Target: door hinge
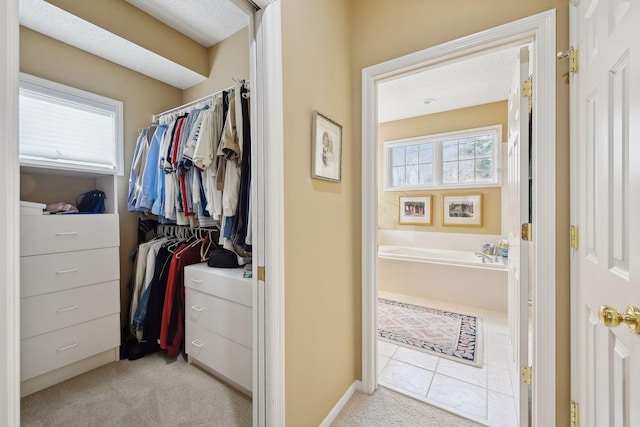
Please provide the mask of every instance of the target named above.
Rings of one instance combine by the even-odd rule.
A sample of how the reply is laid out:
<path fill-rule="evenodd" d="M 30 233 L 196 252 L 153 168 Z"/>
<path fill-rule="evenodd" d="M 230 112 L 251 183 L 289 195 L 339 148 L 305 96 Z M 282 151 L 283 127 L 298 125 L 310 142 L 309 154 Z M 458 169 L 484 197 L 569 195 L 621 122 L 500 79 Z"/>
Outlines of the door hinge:
<path fill-rule="evenodd" d="M 257 275 L 258 280 L 264 282 L 265 280 L 265 267 L 263 266 L 258 266 Z"/>
<path fill-rule="evenodd" d="M 530 366 L 522 366 L 521 369 L 521 381 L 526 384 L 531 385 L 532 383 L 532 367 Z"/>
<path fill-rule="evenodd" d="M 569 72 L 574 73 L 578 72 L 578 50 L 572 46 L 566 51 L 562 51 L 558 52 L 557 57 L 558 59 L 562 59 L 569 58 Z"/>
<path fill-rule="evenodd" d="M 530 113 L 532 111 L 533 99 L 533 82 L 532 77 L 529 77 L 528 79 L 522 82 L 522 96 L 528 98 L 528 109 Z"/>
<path fill-rule="evenodd" d="M 572 400 L 570 406 L 570 414 L 571 418 L 570 421 L 573 426 L 578 427 L 579 423 L 579 404 Z"/>
<path fill-rule="evenodd" d="M 528 79 L 522 82 L 522 96 L 530 98 L 532 97 L 532 79 L 530 76 Z"/>
<path fill-rule="evenodd" d="M 578 227 L 571 224 L 570 229 L 570 248 L 573 249 L 577 250 L 578 249 L 579 239 Z"/>
<path fill-rule="evenodd" d="M 522 240 L 528 241 L 532 241 L 532 224 L 530 223 L 523 223 L 521 227 L 521 236 Z"/>

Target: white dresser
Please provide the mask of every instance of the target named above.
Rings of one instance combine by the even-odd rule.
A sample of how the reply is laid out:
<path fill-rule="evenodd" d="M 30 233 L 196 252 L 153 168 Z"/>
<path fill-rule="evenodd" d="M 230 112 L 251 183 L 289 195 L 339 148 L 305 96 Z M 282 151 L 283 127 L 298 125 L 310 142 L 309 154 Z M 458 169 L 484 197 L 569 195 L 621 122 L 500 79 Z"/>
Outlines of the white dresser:
<path fill-rule="evenodd" d="M 118 214 L 47 215 L 21 215 L 21 368 L 22 396 L 29 394 L 111 361 L 117 360 L 120 341 L 119 229 Z"/>
<path fill-rule="evenodd" d="M 243 277 L 243 268 L 229 269 L 207 267 L 206 263 L 190 265 L 185 268 L 185 346 L 190 362 L 199 365 L 250 395 L 252 388 L 252 279 Z"/>

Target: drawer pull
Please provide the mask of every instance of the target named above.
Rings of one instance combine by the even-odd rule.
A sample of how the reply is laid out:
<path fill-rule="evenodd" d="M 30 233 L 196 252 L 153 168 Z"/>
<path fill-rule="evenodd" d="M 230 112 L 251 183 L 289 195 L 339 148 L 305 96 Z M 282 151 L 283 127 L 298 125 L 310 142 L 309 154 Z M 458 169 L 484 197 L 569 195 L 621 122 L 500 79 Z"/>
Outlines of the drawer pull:
<path fill-rule="evenodd" d="M 191 307 L 192 309 L 193 310 L 198 312 L 202 312 L 204 309 L 204 307 L 195 306 L 195 305 Z"/>
<path fill-rule="evenodd" d="M 190 278 L 190 281 L 194 283 L 201 283 L 204 281 L 201 279 L 196 279 Z"/>
<path fill-rule="evenodd" d="M 202 348 L 204 345 L 205 344 L 199 343 L 195 340 L 193 340 L 192 343 L 195 347 L 200 348 Z"/>
<path fill-rule="evenodd" d="M 76 235 L 79 233 L 76 231 L 73 231 L 69 232 L 58 232 L 54 234 L 57 236 L 71 236 Z"/>
<path fill-rule="evenodd" d="M 55 274 L 63 274 L 77 272 L 78 270 L 78 268 L 73 268 L 75 269 L 59 270 L 58 272 L 57 270 Z"/>
<path fill-rule="evenodd" d="M 77 346 L 78 345 L 77 341 L 73 343 L 62 347 L 57 348 L 56 350 L 59 351 L 64 351 L 72 348 Z"/>
<path fill-rule="evenodd" d="M 61 308 L 56 310 L 56 313 L 60 313 L 73 310 L 78 308 L 79 307 L 77 305 L 69 306 L 69 307 Z"/>

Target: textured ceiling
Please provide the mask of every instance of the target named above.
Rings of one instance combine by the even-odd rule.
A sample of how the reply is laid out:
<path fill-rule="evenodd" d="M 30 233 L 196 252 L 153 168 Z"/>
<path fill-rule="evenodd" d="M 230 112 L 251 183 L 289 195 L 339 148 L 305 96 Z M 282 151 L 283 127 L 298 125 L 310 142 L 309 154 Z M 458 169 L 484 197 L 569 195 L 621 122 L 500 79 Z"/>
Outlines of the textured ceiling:
<path fill-rule="evenodd" d="M 248 16 L 229 0 L 127 0 L 128 2 L 171 27 L 189 37 L 207 48 L 221 41 L 250 24 Z"/>
<path fill-rule="evenodd" d="M 439 66 L 378 84 L 378 122 L 386 122 L 489 103 L 507 99 L 518 56 L 518 47 L 513 47 L 464 60 Z M 429 104 L 425 104 L 425 99 L 436 99 Z"/>
<path fill-rule="evenodd" d="M 20 24 L 26 27 L 73 46 L 181 89 L 185 89 L 205 80 L 206 76 L 201 75 L 185 67 L 135 44 L 42 0 L 20 0 Z"/>

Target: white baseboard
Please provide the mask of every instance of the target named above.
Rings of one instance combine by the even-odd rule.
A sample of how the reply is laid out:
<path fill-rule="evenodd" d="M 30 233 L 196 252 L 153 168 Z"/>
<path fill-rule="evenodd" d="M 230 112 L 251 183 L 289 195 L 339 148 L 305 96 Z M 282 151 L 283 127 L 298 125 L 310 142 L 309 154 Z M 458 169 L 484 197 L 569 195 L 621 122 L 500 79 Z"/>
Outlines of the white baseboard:
<path fill-rule="evenodd" d="M 356 391 L 360 391 L 362 383 L 358 380 L 355 380 L 332 409 L 319 426 L 320 427 L 329 427 L 333 422 L 341 411 L 346 405 L 350 398 L 354 395 Z"/>

